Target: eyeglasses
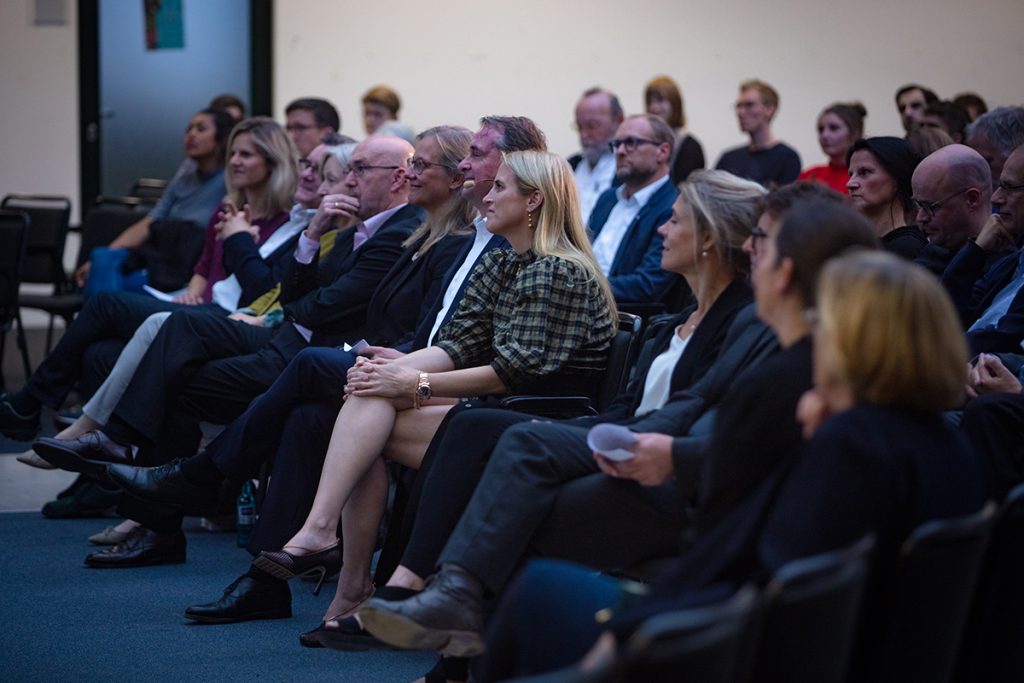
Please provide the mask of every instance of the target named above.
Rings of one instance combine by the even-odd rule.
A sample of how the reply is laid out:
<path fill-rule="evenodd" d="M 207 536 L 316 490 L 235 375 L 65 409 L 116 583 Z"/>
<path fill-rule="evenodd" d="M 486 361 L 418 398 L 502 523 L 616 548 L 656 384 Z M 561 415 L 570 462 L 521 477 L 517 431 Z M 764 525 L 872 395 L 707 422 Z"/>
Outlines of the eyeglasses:
<path fill-rule="evenodd" d="M 1015 192 L 1024 191 L 1024 184 L 1012 185 L 1000 180 L 995 185 L 995 189 L 1001 189 L 1005 193 L 1011 193 Z"/>
<path fill-rule="evenodd" d="M 367 172 L 372 169 L 398 169 L 403 167 L 395 165 L 373 165 L 360 163 L 350 164 L 349 172 L 353 173 L 358 179 L 364 177 Z"/>
<path fill-rule="evenodd" d="M 932 202 L 919 200 L 916 198 L 912 198 L 912 200 L 916 206 L 930 218 L 934 216 L 935 212 L 946 202 L 955 197 L 966 192 L 969 188 L 964 188 L 941 200 Z"/>
<path fill-rule="evenodd" d="M 423 173 L 428 167 L 436 166 L 444 168 L 443 164 L 427 161 L 419 157 L 414 157 L 409 160 L 408 167 L 418 175 Z"/>
<path fill-rule="evenodd" d="M 735 111 L 752 109 L 756 107 L 761 104 L 761 102 L 755 101 L 737 101 L 734 106 Z"/>
<path fill-rule="evenodd" d="M 643 144 L 660 145 L 660 142 L 648 139 L 630 136 L 625 138 L 615 139 L 609 142 L 609 148 L 613 153 L 617 151 L 620 146 L 623 147 L 626 153 L 630 153 L 636 150 L 639 145 Z"/>

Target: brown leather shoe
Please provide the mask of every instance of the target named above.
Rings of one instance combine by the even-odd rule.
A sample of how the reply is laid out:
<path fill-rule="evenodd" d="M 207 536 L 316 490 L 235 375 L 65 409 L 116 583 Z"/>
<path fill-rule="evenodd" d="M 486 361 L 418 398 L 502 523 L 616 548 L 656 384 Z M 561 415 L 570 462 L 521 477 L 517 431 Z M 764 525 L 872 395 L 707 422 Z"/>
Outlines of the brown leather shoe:
<path fill-rule="evenodd" d="M 99 430 L 88 432 L 75 440 L 65 440 L 47 437 L 38 438 L 33 444 L 33 450 L 46 461 L 60 469 L 92 475 L 106 480 L 106 465 L 111 464 L 132 464 L 131 447 L 119 444 L 112 440 Z"/>
<path fill-rule="evenodd" d="M 186 542 L 184 534 L 180 531 L 168 534 L 159 534 L 143 527 L 137 527 L 130 532 L 123 542 L 109 548 L 91 553 L 84 559 L 87 566 L 98 568 L 114 568 L 148 566 L 152 565 L 182 563 L 186 560 Z"/>

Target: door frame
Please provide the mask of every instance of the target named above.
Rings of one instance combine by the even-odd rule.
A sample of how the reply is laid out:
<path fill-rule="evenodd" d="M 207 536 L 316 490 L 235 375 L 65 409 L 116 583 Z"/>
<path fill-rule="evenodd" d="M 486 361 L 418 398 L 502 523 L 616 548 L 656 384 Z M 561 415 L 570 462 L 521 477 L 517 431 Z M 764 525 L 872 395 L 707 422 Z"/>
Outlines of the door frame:
<path fill-rule="evenodd" d="M 99 194 L 101 183 L 100 79 L 99 26 L 99 0 L 78 0 L 79 127 L 80 171 L 79 204 L 83 219 Z M 273 85 L 272 81 L 273 47 L 273 0 L 250 0 L 250 84 L 251 100 L 249 104 L 251 115 L 272 115 Z"/>

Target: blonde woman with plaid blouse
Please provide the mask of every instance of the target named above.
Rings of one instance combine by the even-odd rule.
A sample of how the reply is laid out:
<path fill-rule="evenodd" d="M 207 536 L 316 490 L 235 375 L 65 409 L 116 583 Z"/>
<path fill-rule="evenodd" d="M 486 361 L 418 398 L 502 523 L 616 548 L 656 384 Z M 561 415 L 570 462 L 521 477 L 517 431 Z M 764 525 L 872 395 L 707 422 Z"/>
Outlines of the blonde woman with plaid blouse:
<path fill-rule="evenodd" d="M 610 287 L 596 264 L 583 226 L 571 168 L 562 158 L 544 151 L 507 152 L 484 201 L 488 231 L 506 238 L 512 250 L 492 250 L 476 268 L 455 317 L 438 333 L 435 345 L 398 358 L 361 360 L 349 371 L 345 403 L 337 419 L 312 508 L 304 524 L 280 552 L 262 553 L 253 564 L 283 578 L 337 562 L 338 520 L 342 517 L 344 559 L 336 597 L 327 611 L 327 622 L 349 615 L 373 592 L 368 570 L 387 493 L 386 459 L 417 469 L 443 417 L 460 397 L 559 389 L 562 393 L 579 391 L 591 386 L 606 366 L 608 349 L 616 330 L 617 315 Z"/>

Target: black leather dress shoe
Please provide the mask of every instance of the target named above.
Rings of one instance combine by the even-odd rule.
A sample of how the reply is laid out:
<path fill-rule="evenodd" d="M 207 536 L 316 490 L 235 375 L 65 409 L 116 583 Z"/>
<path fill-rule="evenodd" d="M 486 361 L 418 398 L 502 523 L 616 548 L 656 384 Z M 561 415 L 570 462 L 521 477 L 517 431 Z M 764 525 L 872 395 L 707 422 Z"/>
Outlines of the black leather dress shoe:
<path fill-rule="evenodd" d="M 473 576 L 457 565 L 445 564 L 439 573 L 431 577 L 423 591 L 408 599 L 395 601 L 372 598 L 358 613 L 366 630 L 383 641 L 404 649 L 434 649 L 451 656 L 471 657 L 483 652 L 483 585 Z"/>
<path fill-rule="evenodd" d="M 98 568 L 114 568 L 148 566 L 152 565 L 182 563 L 186 560 L 186 541 L 183 532 L 179 531 L 168 534 L 159 534 L 143 527 L 135 527 L 122 542 L 110 548 L 91 553 L 84 559 L 87 566 Z"/>
<path fill-rule="evenodd" d="M 32 439 L 38 434 L 40 427 L 40 415 L 38 411 L 34 414 L 29 416 L 22 415 L 16 411 L 4 392 L 0 397 L 0 434 L 17 441 L 27 441 Z"/>
<path fill-rule="evenodd" d="M 126 492 L 144 500 L 182 507 L 186 506 L 208 507 L 216 503 L 220 487 L 215 485 L 208 487 L 194 484 L 182 474 L 181 461 L 178 460 L 165 465 L 149 468 L 136 467 L 122 464 L 112 464 L 107 466 L 106 471 L 107 477 Z"/>
<path fill-rule="evenodd" d="M 291 618 L 291 593 L 285 582 L 262 583 L 256 581 L 248 575 L 242 575 L 228 586 L 219 600 L 210 603 L 188 607 L 183 615 L 196 622 L 218 624 L 239 622 L 249 620 Z"/>
<path fill-rule="evenodd" d="M 46 461 L 64 470 L 83 473 L 105 478 L 107 464 L 131 464 L 132 458 L 131 447 L 116 443 L 99 430 L 88 432 L 77 439 L 67 440 L 45 437 L 37 439 L 33 444 L 33 450 Z"/>

